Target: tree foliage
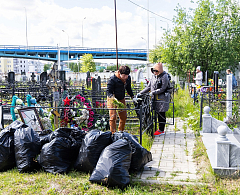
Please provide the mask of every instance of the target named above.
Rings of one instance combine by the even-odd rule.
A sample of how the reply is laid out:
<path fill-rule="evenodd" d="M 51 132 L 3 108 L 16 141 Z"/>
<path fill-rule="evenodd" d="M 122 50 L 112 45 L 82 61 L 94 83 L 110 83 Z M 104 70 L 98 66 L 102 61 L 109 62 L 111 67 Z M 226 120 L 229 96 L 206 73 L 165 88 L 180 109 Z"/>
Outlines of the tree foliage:
<path fill-rule="evenodd" d="M 116 71 L 117 69 L 117 65 L 110 65 L 112 66 L 108 66 L 107 69 L 108 70 L 112 71 Z"/>
<path fill-rule="evenodd" d="M 83 54 L 81 61 L 82 59 L 82 72 L 87 72 L 87 71 L 91 72 L 95 72 L 96 71 L 96 67 L 95 63 L 93 59 L 93 56 L 90 54 L 85 54 L 84 56 Z"/>
<path fill-rule="evenodd" d="M 73 72 L 81 72 L 82 68 L 82 64 L 80 63 L 71 63 L 70 62 L 69 67 Z"/>
<path fill-rule="evenodd" d="M 44 72 L 47 72 L 47 70 L 50 70 L 51 66 L 51 64 L 44 64 Z"/>
<path fill-rule="evenodd" d="M 167 64 L 169 71 L 174 75 L 178 75 L 182 77 L 186 77 L 188 71 L 195 71 L 197 66 L 201 66 L 202 71 L 207 71 L 211 74 L 215 71 L 224 71 L 228 68 L 235 70 L 240 60 L 239 42 L 240 44 L 240 32 L 239 7 L 236 1 L 232 0 L 217 0 L 215 4 L 209 0 L 198 0 L 198 7 L 191 13 L 187 12 L 185 8 L 177 7 L 176 11 L 177 13 L 173 20 L 175 26 L 172 31 L 167 31 L 164 35 L 160 44 L 155 49 L 150 51 L 149 60 L 154 63 L 155 62 L 161 61 Z"/>

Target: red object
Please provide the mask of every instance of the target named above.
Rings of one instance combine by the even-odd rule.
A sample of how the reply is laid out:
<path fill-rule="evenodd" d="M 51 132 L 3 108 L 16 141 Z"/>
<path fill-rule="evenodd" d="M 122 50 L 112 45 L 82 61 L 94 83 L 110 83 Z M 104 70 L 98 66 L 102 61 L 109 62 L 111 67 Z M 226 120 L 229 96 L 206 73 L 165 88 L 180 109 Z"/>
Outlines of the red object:
<path fill-rule="evenodd" d="M 153 134 L 156 136 L 164 135 L 166 133 L 163 131 L 158 130 Z"/>
<path fill-rule="evenodd" d="M 62 100 L 64 101 L 64 107 L 66 105 L 70 105 L 70 101 L 71 101 L 67 96 L 66 99 Z"/>

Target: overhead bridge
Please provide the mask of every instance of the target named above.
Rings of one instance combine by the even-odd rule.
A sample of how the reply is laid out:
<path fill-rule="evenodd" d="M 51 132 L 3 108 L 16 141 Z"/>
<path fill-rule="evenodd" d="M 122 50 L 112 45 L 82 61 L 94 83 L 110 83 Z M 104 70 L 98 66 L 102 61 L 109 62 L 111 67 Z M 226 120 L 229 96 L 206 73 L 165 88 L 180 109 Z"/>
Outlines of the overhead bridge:
<path fill-rule="evenodd" d="M 92 54 L 94 59 L 116 59 L 116 49 L 110 48 L 98 48 L 76 47 L 63 47 L 41 46 L 32 46 L 8 45 L 0 45 L 0 57 L 13 58 L 17 58 L 36 59 L 57 62 L 59 53 L 60 53 L 60 61 L 76 60 L 81 58 L 85 54 Z M 118 59 L 137 60 L 147 61 L 147 49 L 118 49 L 117 51 L 118 55 Z"/>

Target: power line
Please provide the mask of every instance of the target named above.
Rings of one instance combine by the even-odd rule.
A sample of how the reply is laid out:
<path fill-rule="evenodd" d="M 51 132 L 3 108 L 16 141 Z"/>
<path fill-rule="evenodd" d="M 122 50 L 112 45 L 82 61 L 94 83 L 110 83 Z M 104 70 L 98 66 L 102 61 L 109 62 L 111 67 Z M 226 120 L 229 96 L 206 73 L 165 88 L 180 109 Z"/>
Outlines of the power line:
<path fill-rule="evenodd" d="M 130 0 L 128 0 L 128 1 L 137 6 L 155 15 L 170 21 L 172 22 L 173 21 L 169 19 L 159 15 L 141 6 L 135 3 Z"/>

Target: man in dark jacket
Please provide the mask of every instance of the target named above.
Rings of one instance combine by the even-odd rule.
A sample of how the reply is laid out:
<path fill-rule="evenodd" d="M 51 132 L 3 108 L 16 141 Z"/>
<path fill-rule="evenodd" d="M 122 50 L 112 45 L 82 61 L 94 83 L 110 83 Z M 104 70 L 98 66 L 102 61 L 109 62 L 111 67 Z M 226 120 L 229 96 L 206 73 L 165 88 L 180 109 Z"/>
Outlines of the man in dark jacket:
<path fill-rule="evenodd" d="M 125 105 L 125 88 L 130 96 L 132 99 L 134 96 L 131 87 L 131 77 L 129 76 L 130 72 L 130 68 L 127 66 L 121 66 L 118 71 L 116 71 L 114 75 L 110 77 L 110 78 L 107 85 L 107 104 L 108 108 L 116 108 L 110 102 L 110 98 L 115 97 L 117 100 Z M 117 120 L 116 110 L 112 109 L 109 109 L 109 115 L 110 119 L 109 120 L 110 126 L 110 130 L 112 133 L 116 132 L 116 118 Z M 126 121 L 127 117 L 127 113 L 126 110 L 119 110 L 118 113 L 120 120 L 118 128 L 118 131 L 124 131 Z"/>

